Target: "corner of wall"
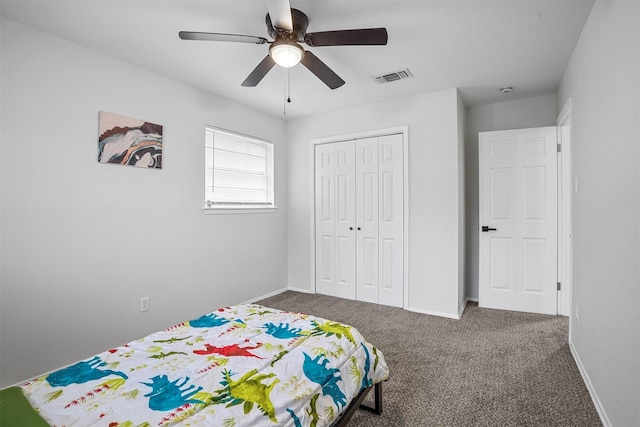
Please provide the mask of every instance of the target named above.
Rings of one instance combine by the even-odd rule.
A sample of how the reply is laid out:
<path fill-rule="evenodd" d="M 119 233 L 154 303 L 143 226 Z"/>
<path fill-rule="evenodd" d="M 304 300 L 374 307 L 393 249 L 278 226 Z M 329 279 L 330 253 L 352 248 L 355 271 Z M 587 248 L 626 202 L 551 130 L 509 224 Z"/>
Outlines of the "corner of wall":
<path fill-rule="evenodd" d="M 458 258 L 458 300 L 464 309 L 465 302 L 467 297 L 466 286 L 466 186 L 465 149 L 466 131 L 466 109 L 459 90 L 456 88 L 457 100 L 457 126 L 458 158 Z M 459 309 L 459 316 L 462 312 Z"/>

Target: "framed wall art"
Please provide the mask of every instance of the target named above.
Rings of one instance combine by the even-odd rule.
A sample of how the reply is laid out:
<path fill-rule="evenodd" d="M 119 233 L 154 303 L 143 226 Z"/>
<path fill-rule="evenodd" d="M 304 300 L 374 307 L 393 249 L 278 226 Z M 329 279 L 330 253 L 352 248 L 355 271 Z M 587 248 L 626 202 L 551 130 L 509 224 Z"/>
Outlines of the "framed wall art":
<path fill-rule="evenodd" d="M 164 126 L 107 112 L 101 111 L 99 117 L 98 162 L 133 166 L 143 168 L 162 168 L 163 134 L 163 127 Z"/>

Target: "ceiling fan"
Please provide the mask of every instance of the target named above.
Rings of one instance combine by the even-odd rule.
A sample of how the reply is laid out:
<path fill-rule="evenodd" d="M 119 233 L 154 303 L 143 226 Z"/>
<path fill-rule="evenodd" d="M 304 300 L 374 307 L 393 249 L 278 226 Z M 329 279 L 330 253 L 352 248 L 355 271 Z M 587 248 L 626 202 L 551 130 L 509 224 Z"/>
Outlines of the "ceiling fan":
<path fill-rule="evenodd" d="M 359 45 L 387 45 L 388 36 L 386 28 L 375 28 L 342 30 L 306 33 L 309 22 L 308 17 L 302 12 L 296 9 L 291 9 L 289 0 L 266 0 L 268 12 L 266 16 L 267 34 L 275 40 L 270 41 L 263 37 L 246 35 L 201 32 L 179 31 L 179 37 L 183 40 L 191 40 L 237 42 L 257 44 L 270 44 L 268 54 L 249 75 L 243 82 L 242 86 L 254 88 L 276 64 L 289 69 L 300 62 L 331 89 L 335 89 L 346 83 L 342 79 L 313 53 L 304 49 L 299 43 L 304 43 L 311 47 Z"/>

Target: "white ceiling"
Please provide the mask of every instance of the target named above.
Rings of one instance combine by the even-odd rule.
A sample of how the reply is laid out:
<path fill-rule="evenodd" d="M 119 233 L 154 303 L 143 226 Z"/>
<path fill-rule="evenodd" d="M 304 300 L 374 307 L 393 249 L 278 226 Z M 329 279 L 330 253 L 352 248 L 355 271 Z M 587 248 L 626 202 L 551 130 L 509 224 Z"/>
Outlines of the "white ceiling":
<path fill-rule="evenodd" d="M 466 105 L 470 106 L 555 92 L 576 42 L 593 4 L 593 0 L 448 0 L 444 1 L 394 0 L 291 0 L 291 6 L 306 13 L 310 21 L 308 32 L 357 28 L 386 27 L 389 35 L 388 46 L 303 47 L 313 52 L 347 82 L 344 86 L 332 91 L 300 64 L 291 70 L 291 102 L 284 117 L 286 70 L 276 66 L 255 88 L 241 87 L 241 83 L 267 53 L 268 46 L 239 43 L 184 41 L 178 38 L 179 30 L 243 34 L 267 37 L 265 21 L 267 10 L 264 0 L 164 0 L 119 1 L 113 0 L 36 1 L 28 0 L 2 0 L 0 13 L 6 17 L 114 57 L 280 117 L 291 119 L 324 111 L 372 103 L 456 87 L 460 90 Z M 370 77 L 402 70 L 409 67 L 415 78 L 384 84 L 375 83 Z M 514 91 L 507 96 L 498 92 L 501 86 L 514 86 Z"/>

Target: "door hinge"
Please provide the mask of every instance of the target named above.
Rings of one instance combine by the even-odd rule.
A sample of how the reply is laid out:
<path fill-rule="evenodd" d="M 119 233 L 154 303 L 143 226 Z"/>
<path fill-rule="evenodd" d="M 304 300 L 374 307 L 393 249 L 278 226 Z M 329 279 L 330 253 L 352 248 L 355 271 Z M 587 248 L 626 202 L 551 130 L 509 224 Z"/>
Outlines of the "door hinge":
<path fill-rule="evenodd" d="M 557 290 L 560 291 L 561 289 L 561 282 L 557 282 Z"/>
<path fill-rule="evenodd" d="M 558 143 L 557 146 L 557 152 L 561 152 L 562 151 L 561 148 L 561 144 Z"/>

